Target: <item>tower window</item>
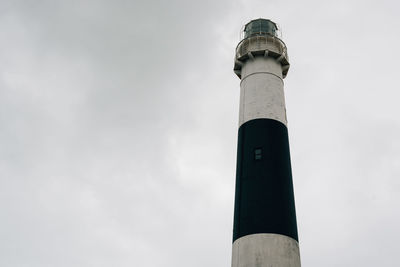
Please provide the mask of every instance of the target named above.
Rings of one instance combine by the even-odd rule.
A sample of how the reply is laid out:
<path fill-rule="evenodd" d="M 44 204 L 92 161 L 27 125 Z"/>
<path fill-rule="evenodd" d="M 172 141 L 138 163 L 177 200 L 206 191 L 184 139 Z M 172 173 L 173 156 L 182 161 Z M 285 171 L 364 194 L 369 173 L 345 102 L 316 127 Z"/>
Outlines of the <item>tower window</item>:
<path fill-rule="evenodd" d="M 262 149 L 260 148 L 256 148 L 254 151 L 255 160 L 261 160 L 262 158 Z"/>

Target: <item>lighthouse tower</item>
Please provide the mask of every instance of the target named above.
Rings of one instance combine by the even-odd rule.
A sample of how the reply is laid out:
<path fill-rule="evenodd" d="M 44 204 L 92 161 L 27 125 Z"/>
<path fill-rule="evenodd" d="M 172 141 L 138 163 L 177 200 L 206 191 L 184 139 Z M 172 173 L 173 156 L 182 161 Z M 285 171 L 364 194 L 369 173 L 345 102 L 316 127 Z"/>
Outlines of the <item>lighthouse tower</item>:
<path fill-rule="evenodd" d="M 245 25 L 242 39 L 236 49 L 234 72 L 241 79 L 240 86 L 240 103 L 237 160 L 232 260 L 232 267 L 300 267 L 300 258 L 290 157 L 283 80 L 286 76 L 289 68 L 288 54 L 285 43 L 277 36 L 277 25 L 269 19 L 255 19 Z"/>

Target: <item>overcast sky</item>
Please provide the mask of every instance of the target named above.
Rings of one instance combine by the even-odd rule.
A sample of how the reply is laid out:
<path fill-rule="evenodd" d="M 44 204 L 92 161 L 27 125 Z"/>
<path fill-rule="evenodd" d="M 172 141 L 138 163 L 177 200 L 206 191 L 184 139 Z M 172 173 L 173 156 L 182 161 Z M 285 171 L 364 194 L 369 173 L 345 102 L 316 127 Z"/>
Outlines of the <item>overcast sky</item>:
<path fill-rule="evenodd" d="M 101 0 L 36 1 L 0 0 L 0 267 L 87 267 L 91 266 L 192 267 L 230 267 L 231 255 L 239 96 L 239 80 L 233 72 L 234 49 L 239 41 L 240 28 L 250 20 L 261 17 L 272 19 L 280 25 L 290 58 L 291 68 L 285 81 L 285 90 L 302 265 L 306 267 L 400 266 L 399 250 L 400 228 L 400 88 L 398 63 L 400 58 L 400 3 L 394 0 L 367 1 L 343 0 L 330 1 L 224 0 L 183 1 Z"/>

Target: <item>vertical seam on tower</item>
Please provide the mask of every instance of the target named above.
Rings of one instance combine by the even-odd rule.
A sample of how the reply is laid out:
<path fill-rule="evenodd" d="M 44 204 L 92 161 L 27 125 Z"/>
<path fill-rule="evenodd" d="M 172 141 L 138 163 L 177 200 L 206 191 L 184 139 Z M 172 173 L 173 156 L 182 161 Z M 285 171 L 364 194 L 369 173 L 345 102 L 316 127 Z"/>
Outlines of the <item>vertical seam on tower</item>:
<path fill-rule="evenodd" d="M 239 130 L 240 128 L 243 123 L 245 119 L 246 109 L 246 105 L 245 101 L 246 97 L 246 91 L 244 87 L 243 88 L 243 99 L 241 99 L 242 105 L 243 105 L 242 108 L 241 121 L 239 121 Z"/>
<path fill-rule="evenodd" d="M 241 206 L 242 190 L 242 186 L 243 168 L 243 160 L 241 160 L 240 165 L 240 171 L 238 179 L 239 183 L 239 200 L 238 198 L 239 204 L 239 210 L 238 208 L 239 216 L 237 225 L 238 229 L 238 231 L 236 232 L 240 233 L 240 229 L 241 229 L 240 225 L 241 219 L 240 221 L 240 216 L 242 207 Z M 243 154 L 244 142 L 241 142 L 241 148 L 240 146 L 241 154 L 241 159 L 243 159 Z M 243 136 L 245 136 L 245 131 L 243 131 Z M 240 132 L 240 128 L 239 126 L 239 130 Z"/>

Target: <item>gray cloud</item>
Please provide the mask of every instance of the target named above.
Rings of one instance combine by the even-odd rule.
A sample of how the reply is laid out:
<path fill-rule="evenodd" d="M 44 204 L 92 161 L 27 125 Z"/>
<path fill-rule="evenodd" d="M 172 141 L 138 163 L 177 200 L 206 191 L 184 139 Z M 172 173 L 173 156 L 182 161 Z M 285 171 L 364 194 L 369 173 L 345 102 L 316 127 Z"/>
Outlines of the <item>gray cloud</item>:
<path fill-rule="evenodd" d="M 399 213 L 396 204 L 399 200 L 399 141 L 396 68 L 399 40 L 396 34 L 400 21 L 397 16 L 398 3 L 391 1 L 338 1 L 334 3 L 265 1 L 204 1 L 199 3 L 183 1 L 15 1 L 1 4 L 0 23 L 0 194 L 0 266 L 230 266 L 239 81 L 232 72 L 233 55 L 242 25 L 254 17 L 269 17 L 281 24 L 292 65 L 285 83 L 302 261 L 304 266 L 397 266 L 395 241 L 398 236 Z"/>

